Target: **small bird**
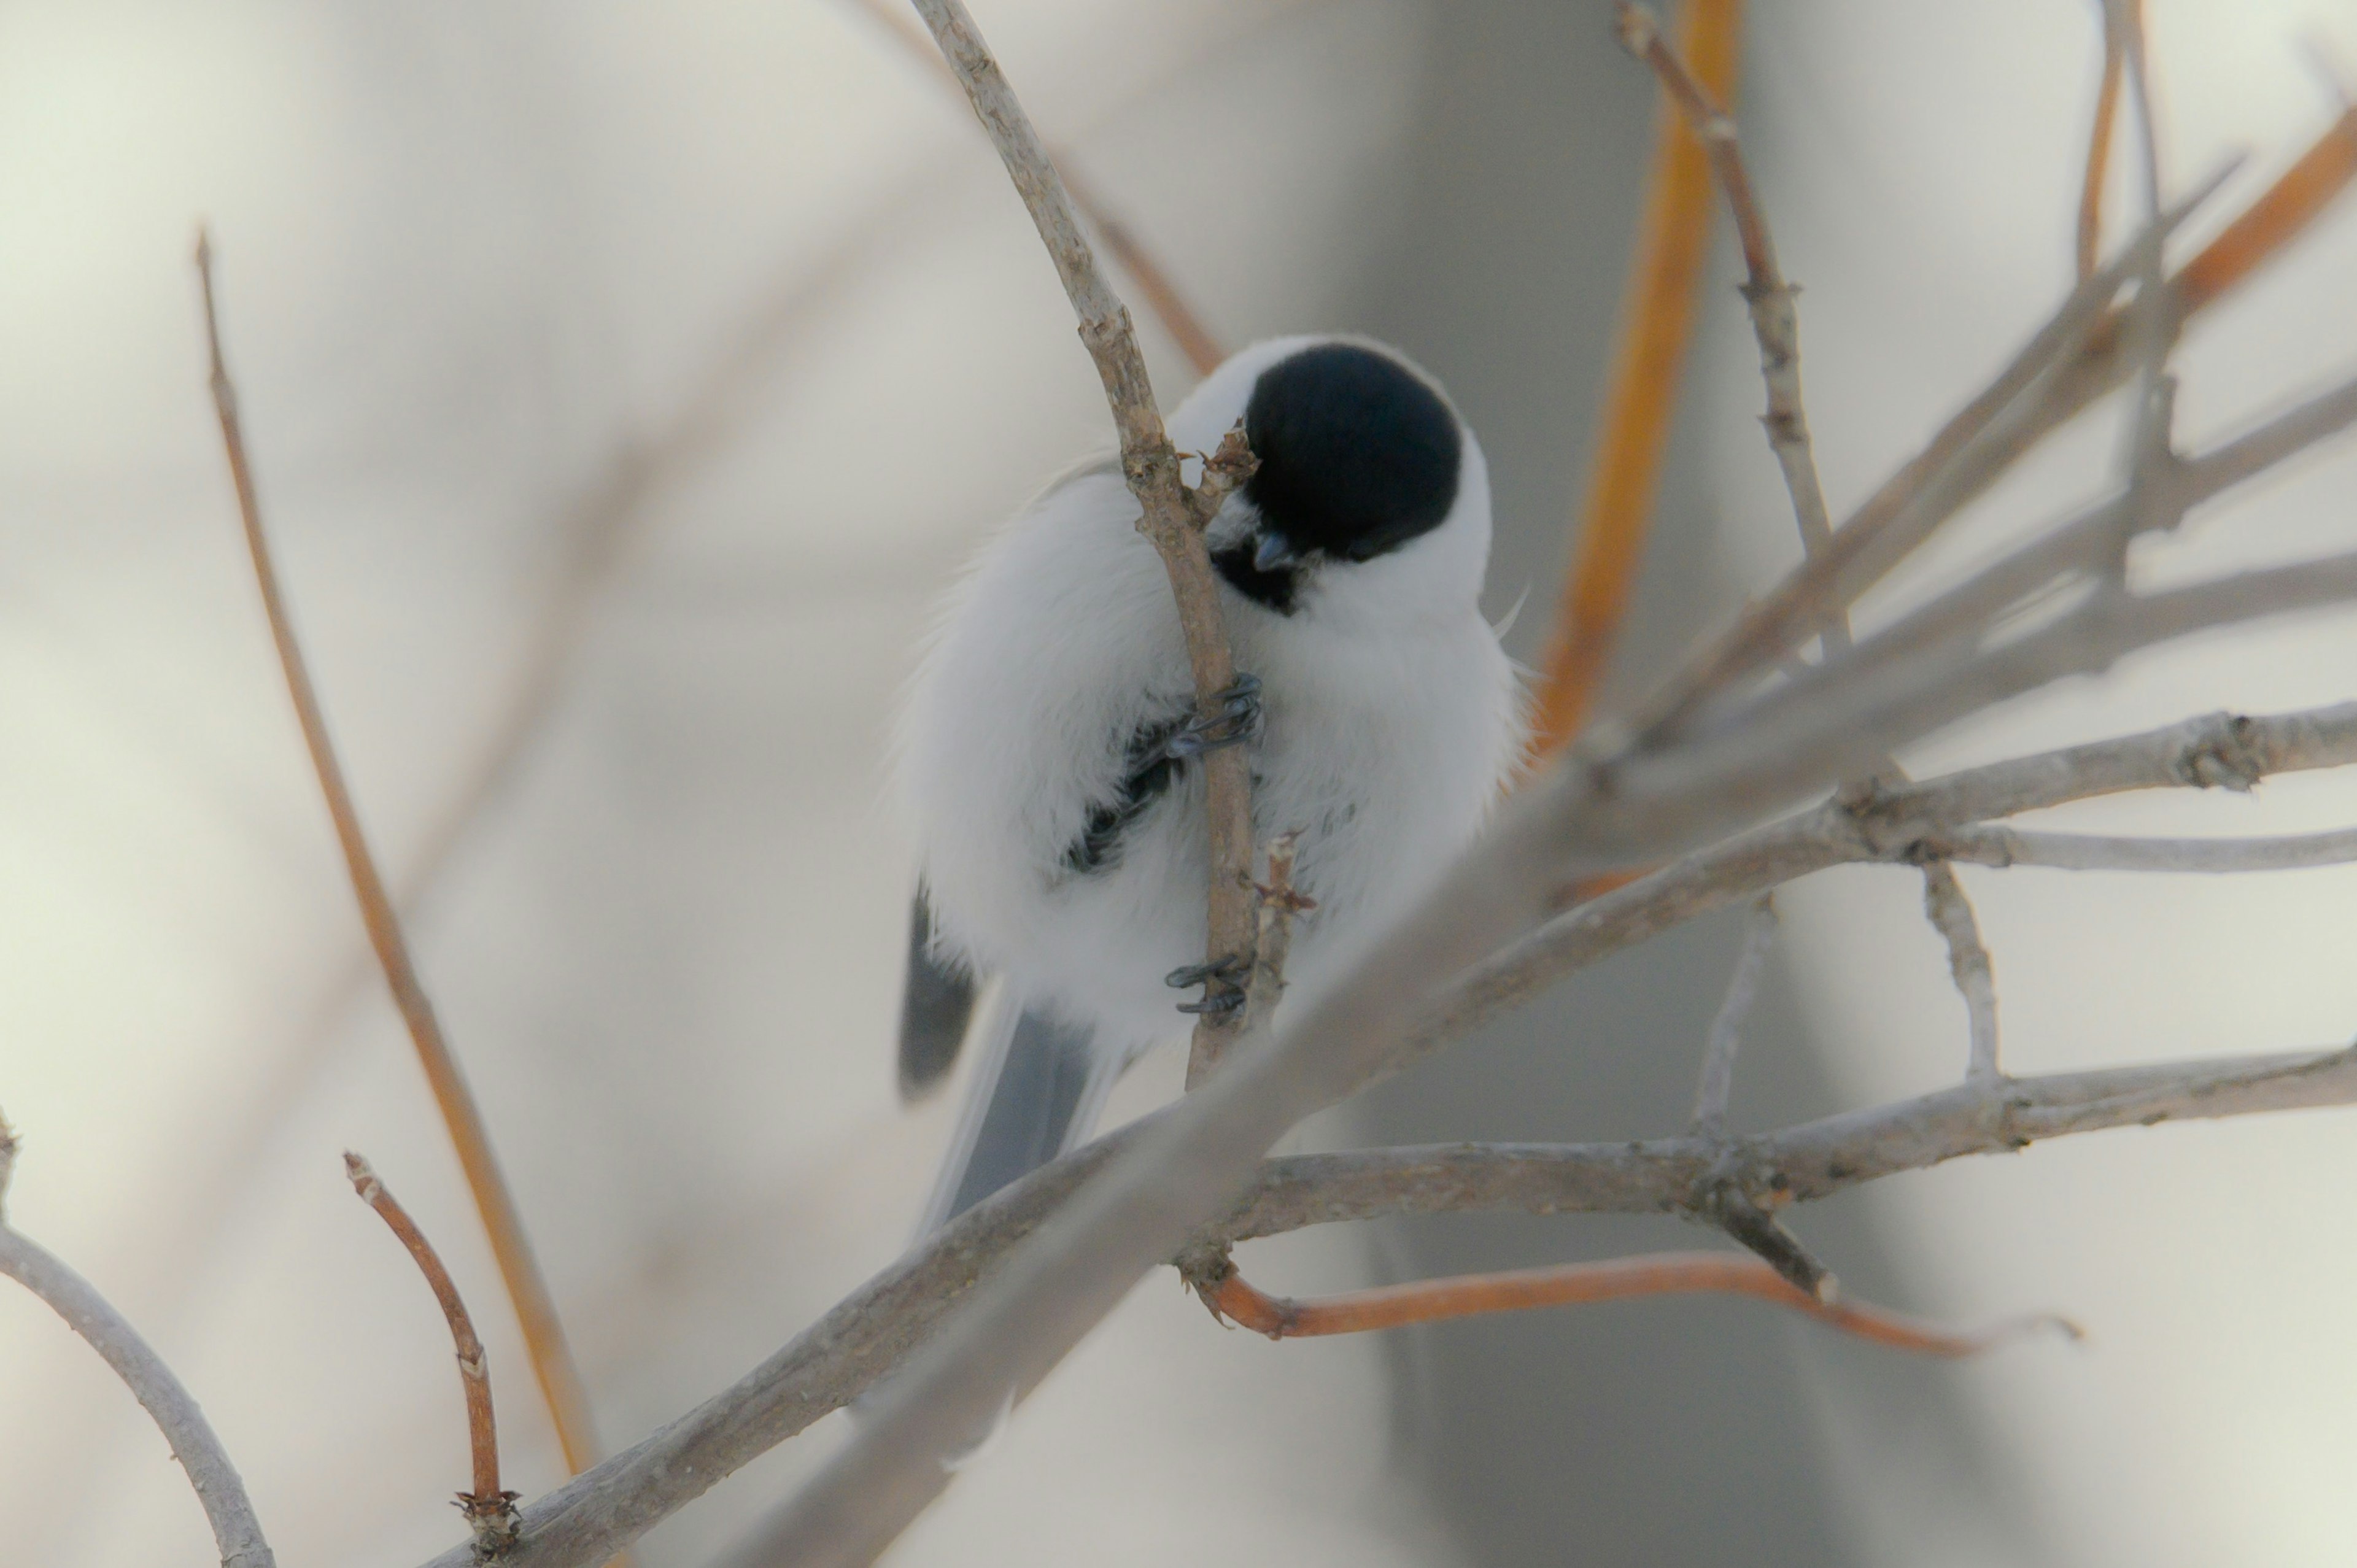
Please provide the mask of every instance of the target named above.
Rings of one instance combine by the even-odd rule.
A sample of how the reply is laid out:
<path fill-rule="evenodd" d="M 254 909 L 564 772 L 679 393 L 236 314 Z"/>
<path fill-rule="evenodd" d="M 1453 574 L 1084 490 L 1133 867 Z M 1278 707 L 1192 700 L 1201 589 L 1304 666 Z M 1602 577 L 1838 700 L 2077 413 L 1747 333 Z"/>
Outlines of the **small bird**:
<path fill-rule="evenodd" d="M 1517 676 L 1478 606 L 1492 534 L 1488 472 L 1480 447 L 1433 379 L 1394 349 L 1361 338 L 1316 336 L 1263 341 L 1222 363 L 1171 414 L 1168 432 L 1180 453 L 1210 453 L 1239 421 L 1258 465 L 1207 528 L 1239 677 L 1211 718 L 1200 717 L 1167 572 L 1135 525 L 1141 510 L 1111 456 L 1067 471 L 989 542 L 952 593 L 922 659 L 896 739 L 899 783 L 916 828 L 920 882 L 911 919 L 899 1061 L 903 1098 L 915 1098 L 943 1078 L 969 1035 L 980 1059 L 920 1235 L 1085 1138 L 1114 1079 L 1145 1052 L 1184 1030 L 1184 1013 L 1241 1004 L 1237 978 L 1203 967 L 1209 858 L 1201 757 L 1240 744 L 1250 760 L 1254 843 L 1297 833 L 1295 886 L 1315 905 L 1297 920 L 1288 965 L 1289 1000 L 1315 993 L 1432 883 L 1476 832 L 1521 751 L 1523 711 Z M 996 999 L 974 1015 L 979 983 L 995 975 Z M 1204 992 L 1176 1011 L 1173 986 Z"/>

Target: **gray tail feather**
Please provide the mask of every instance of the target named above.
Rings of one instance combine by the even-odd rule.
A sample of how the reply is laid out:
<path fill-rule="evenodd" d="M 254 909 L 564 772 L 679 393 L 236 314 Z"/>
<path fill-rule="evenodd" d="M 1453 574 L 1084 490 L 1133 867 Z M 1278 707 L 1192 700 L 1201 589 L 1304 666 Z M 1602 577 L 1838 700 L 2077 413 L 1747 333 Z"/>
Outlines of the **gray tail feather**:
<path fill-rule="evenodd" d="M 1025 1008 L 1004 986 L 980 1012 L 973 1082 L 920 1231 L 920 1238 L 1030 1171 L 1053 1160 L 1087 1135 L 1118 1072 L 1118 1063 L 1101 1058 L 1087 1030 L 1060 1025 Z"/>

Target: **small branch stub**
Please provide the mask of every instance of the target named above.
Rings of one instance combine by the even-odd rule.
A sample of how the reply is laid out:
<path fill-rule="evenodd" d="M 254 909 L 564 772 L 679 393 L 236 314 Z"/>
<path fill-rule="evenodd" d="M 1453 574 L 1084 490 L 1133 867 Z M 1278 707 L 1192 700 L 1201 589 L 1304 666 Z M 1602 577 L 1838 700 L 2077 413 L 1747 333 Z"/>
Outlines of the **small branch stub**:
<path fill-rule="evenodd" d="M 471 1530 L 479 1561 L 498 1557 L 515 1546 L 522 1524 L 515 1505 L 520 1494 L 501 1487 L 496 1429 L 486 1353 L 457 1290 L 431 1243 L 361 1155 L 348 1152 L 344 1157 L 347 1174 L 359 1196 L 383 1219 L 416 1263 L 443 1310 L 453 1338 L 466 1401 L 474 1489 L 457 1494 L 457 1504 Z"/>

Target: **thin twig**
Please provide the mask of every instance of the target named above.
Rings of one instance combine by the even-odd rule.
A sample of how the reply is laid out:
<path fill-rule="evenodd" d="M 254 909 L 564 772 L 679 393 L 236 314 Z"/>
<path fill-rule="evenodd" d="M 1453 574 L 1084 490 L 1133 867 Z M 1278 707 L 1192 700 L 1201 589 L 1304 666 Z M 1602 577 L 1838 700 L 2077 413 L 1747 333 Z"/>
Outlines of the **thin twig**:
<path fill-rule="evenodd" d="M 1996 1001 L 1992 961 L 1970 905 L 1951 866 L 1943 861 L 1934 861 L 1922 867 L 1925 915 L 1946 944 L 1952 978 L 1965 1004 L 1970 1026 L 1966 1080 L 1986 1085 L 1999 1078 Z"/>
<path fill-rule="evenodd" d="M 1778 922 L 1771 895 L 1764 894 L 1753 901 L 1744 929 L 1740 950 L 1725 997 L 1708 1032 L 1691 1129 L 1697 1137 L 1724 1136 L 1734 1071 L 1742 1029 L 1752 1005 L 1777 933 Z"/>
<path fill-rule="evenodd" d="M 2111 0 L 2097 0 L 2103 21 L 2103 60 L 2078 208 L 2076 233 L 2077 275 L 2083 280 L 2095 271 L 2101 249 L 2103 202 L 2115 131 L 2125 57 L 2124 42 Z"/>
<path fill-rule="evenodd" d="M 1168 439 L 1127 311 L 1105 282 L 1075 217 L 1066 188 L 1018 101 L 960 0 L 915 0 L 916 6 L 996 148 L 1041 237 L 1078 318 L 1081 338 L 1098 371 L 1119 436 L 1124 476 L 1142 509 L 1138 527 L 1160 554 L 1170 579 L 1200 714 L 1210 718 L 1236 674 L 1204 532 L 1220 491 L 1200 497 L 1183 484 L 1178 456 Z M 1249 769 L 1242 747 L 1211 751 L 1203 759 L 1210 843 L 1206 963 L 1250 959 L 1255 920 L 1248 884 L 1252 858 Z M 1234 1041 L 1240 1019 L 1232 1013 L 1203 1013 L 1196 1028 L 1188 1075 L 1190 1088 L 1203 1079 Z M 1230 484 L 1248 474 L 1248 454 L 1229 462 Z M 1240 431 L 1222 445 L 1222 456 L 1243 452 Z"/>
<path fill-rule="evenodd" d="M 1275 1157 L 1262 1163 L 1256 1180 L 1228 1211 L 1200 1229 L 1193 1244 L 1223 1246 L 1320 1225 L 1447 1212 L 1697 1216 L 1730 1167 L 1763 1206 L 1813 1202 L 1867 1183 L 1968 1157 L 2016 1152 L 2049 1139 L 2186 1120 L 2208 1120 L 2357 1104 L 2357 1050 L 2343 1049 L 2203 1058 L 1968 1084 L 1726 1142 L 1687 1136 L 1584 1144 L 1459 1144 Z"/>
<path fill-rule="evenodd" d="M 2147 46 L 2143 0 L 2103 0 L 2107 34 L 2116 33 L 2124 58 L 2126 83 L 2137 113 L 2140 185 L 2147 216 L 2157 212 L 2160 205 L 2160 132 Z"/>
<path fill-rule="evenodd" d="M 2357 829 L 2342 829 L 2306 834 L 2248 838 L 2171 838 L 2070 834 L 1984 826 L 1960 829 L 1935 836 L 1930 846 L 1942 859 L 1997 867 L 2040 867 L 2075 871 L 2223 875 L 2337 866 L 2357 862 Z"/>
<path fill-rule="evenodd" d="M 1357 1333 L 1492 1314 L 1691 1294 L 1737 1294 L 1757 1298 L 1803 1313 L 1846 1335 L 1900 1350 L 1943 1359 L 1965 1359 L 2032 1332 L 2052 1329 L 2075 1341 L 2084 1336 L 2075 1322 L 2051 1314 L 2025 1316 L 1969 1332 L 1945 1329 L 1874 1306 L 1824 1300 L 1795 1286 L 1763 1261 L 1716 1252 L 1669 1252 L 1494 1273 L 1362 1291 L 1340 1300 L 1270 1297 L 1232 1274 L 1214 1290 L 1211 1304 L 1216 1314 L 1273 1339 Z"/>
<path fill-rule="evenodd" d="M 1163 264 L 1081 174 L 1067 149 L 1050 146 L 1049 153 L 1070 197 L 1135 284 L 1152 314 L 1199 375 L 1207 375 L 1227 358 L 1226 351 L 1188 302 Z M 910 57 L 953 91 L 963 91 L 957 75 L 950 70 L 924 30 L 914 26 L 901 9 L 888 0 L 852 0 L 861 10 L 886 29 Z"/>
<path fill-rule="evenodd" d="M 521 1494 L 501 1487 L 499 1446 L 486 1352 L 457 1289 L 428 1239 L 358 1153 L 345 1153 L 346 1173 L 361 1198 L 380 1215 L 411 1255 L 443 1310 L 453 1339 L 465 1397 L 473 1479 L 473 1490 L 457 1493 L 457 1505 L 472 1530 L 479 1554 L 499 1556 L 514 1545 L 520 1522 L 514 1504 Z"/>
<path fill-rule="evenodd" d="M 1678 114 L 1665 112 L 1659 119 L 1646 180 L 1646 202 L 1621 293 L 1622 314 L 1564 594 L 1540 664 L 1542 677 L 1534 700 L 1532 757 L 1550 756 L 1572 738 L 1593 706 L 1628 608 L 1642 557 L 1709 242 L 1711 176 L 1706 151 Z M 1715 100 L 1732 102 L 1740 69 L 1742 0 L 1690 0 L 1681 7 L 1680 49 Z"/>
<path fill-rule="evenodd" d="M 183 1469 L 206 1515 L 223 1568 L 273 1568 L 275 1563 L 238 1471 L 193 1397 L 157 1354 L 93 1286 L 59 1259 L 19 1232 L 0 1222 L 0 1274 L 15 1280 L 50 1307 L 97 1352 L 152 1417 Z M 18 1142 L 0 1119 L 0 1197 L 12 1167 Z"/>
<path fill-rule="evenodd" d="M 265 614 L 305 742 L 338 838 L 367 932 L 452 1141 L 523 1333 L 528 1353 L 569 1469 L 577 1473 L 597 1460 L 598 1448 L 584 1388 L 511 1190 L 499 1166 L 480 1110 L 452 1051 L 412 959 L 398 917 L 363 833 L 294 628 L 266 538 L 240 421 L 237 395 L 225 366 L 215 299 L 209 236 L 200 233 L 195 255 L 204 305 L 211 392 L 244 534 Z"/>

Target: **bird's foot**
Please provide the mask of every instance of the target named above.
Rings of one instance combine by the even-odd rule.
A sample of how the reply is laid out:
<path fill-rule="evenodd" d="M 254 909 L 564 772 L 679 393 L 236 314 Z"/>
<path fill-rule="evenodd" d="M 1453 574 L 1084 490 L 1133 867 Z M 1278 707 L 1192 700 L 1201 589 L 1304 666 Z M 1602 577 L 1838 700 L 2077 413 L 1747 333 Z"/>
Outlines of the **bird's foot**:
<path fill-rule="evenodd" d="M 1212 713 L 1193 717 L 1173 734 L 1164 747 L 1165 756 L 1173 760 L 1184 760 L 1255 738 L 1259 731 L 1263 707 L 1261 681 L 1254 675 L 1239 674 L 1232 685 L 1214 694 Z"/>
<path fill-rule="evenodd" d="M 1250 961 L 1231 954 L 1213 962 L 1183 966 L 1168 973 L 1165 983 L 1177 990 L 1202 986 L 1206 994 L 1198 1001 L 1178 1004 L 1177 1010 L 1186 1014 L 1224 1018 L 1243 1005 L 1247 995 L 1241 983 L 1250 971 Z"/>

